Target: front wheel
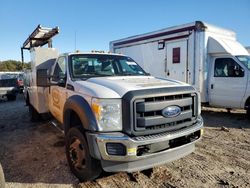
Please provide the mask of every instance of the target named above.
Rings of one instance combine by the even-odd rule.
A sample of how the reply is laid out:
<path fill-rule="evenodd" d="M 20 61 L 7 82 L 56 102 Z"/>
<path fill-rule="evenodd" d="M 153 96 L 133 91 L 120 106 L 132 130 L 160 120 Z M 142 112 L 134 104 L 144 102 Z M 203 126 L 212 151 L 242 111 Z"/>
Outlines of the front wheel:
<path fill-rule="evenodd" d="M 96 178 L 101 174 L 102 170 L 99 161 L 91 157 L 89 151 L 88 145 L 85 137 L 84 134 L 79 128 L 73 127 L 67 132 L 66 137 L 66 145 L 65 143 L 66 149 L 66 156 L 71 170 L 76 177 L 81 181 L 83 181 L 92 180 Z"/>
<path fill-rule="evenodd" d="M 247 117 L 250 121 L 250 108 L 248 108 L 246 112 L 247 113 Z"/>

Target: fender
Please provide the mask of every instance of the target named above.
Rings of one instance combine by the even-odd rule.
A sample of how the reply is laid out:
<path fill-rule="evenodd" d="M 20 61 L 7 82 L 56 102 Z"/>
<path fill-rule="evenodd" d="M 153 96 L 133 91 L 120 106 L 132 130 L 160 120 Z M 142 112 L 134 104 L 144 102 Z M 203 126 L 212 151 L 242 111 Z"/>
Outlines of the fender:
<path fill-rule="evenodd" d="M 66 102 L 64 106 L 64 112 L 63 110 L 64 118 L 64 130 L 66 134 L 69 129 L 70 129 L 70 124 L 71 126 L 70 119 L 71 111 L 74 111 L 78 116 L 81 121 L 82 125 L 84 129 L 93 132 L 98 131 L 98 127 L 96 119 L 94 114 L 93 113 L 91 108 L 87 101 L 82 97 L 77 95 L 72 95 L 74 96 L 69 97 Z"/>

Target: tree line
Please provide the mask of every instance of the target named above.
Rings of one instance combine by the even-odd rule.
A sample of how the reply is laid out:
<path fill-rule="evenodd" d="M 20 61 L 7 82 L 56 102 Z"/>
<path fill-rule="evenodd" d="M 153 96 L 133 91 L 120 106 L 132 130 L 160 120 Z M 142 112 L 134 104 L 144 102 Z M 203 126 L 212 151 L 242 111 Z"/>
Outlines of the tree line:
<path fill-rule="evenodd" d="M 30 62 L 28 63 L 22 63 L 21 61 L 11 60 L 8 60 L 4 61 L 0 61 L 0 71 L 21 71 L 25 69 L 30 69 L 31 67 Z"/>

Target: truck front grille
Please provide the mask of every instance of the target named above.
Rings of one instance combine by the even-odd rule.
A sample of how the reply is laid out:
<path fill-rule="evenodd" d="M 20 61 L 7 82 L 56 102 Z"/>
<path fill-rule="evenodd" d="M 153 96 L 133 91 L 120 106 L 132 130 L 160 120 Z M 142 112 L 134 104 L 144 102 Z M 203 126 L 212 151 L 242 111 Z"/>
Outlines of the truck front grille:
<path fill-rule="evenodd" d="M 135 100 L 134 105 L 134 131 L 148 131 L 152 132 L 167 131 L 179 129 L 188 126 L 195 118 L 195 96 L 197 95 L 191 94 L 181 94 L 179 95 L 163 96 L 140 99 Z M 162 115 L 162 110 L 169 106 L 176 106 L 180 107 L 181 111 L 179 115 L 175 117 L 169 117 L 167 118 Z"/>
<path fill-rule="evenodd" d="M 168 88 L 149 90 L 133 91 L 126 94 L 123 98 L 123 130 L 127 133 L 136 136 L 149 135 L 172 131 L 178 130 L 188 126 L 192 125 L 196 122 L 197 118 L 197 111 L 198 101 L 197 95 L 193 88 L 189 86 L 186 87 Z M 180 109 L 180 113 L 173 117 L 165 117 L 162 112 L 164 108 L 177 105 Z"/>

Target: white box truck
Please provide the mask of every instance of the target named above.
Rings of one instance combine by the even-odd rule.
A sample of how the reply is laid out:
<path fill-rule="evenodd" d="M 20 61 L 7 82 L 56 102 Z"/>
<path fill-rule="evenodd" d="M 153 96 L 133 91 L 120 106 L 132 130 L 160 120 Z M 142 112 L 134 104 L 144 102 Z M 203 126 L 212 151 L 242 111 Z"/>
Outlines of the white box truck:
<path fill-rule="evenodd" d="M 197 21 L 193 23 L 172 27 L 149 33 L 134 36 L 110 42 L 110 51 L 127 55 L 131 57 L 146 71 L 157 77 L 168 78 L 182 81 L 194 86 L 201 94 L 201 102 L 206 103 L 212 106 L 228 108 L 243 108 L 247 110 L 248 117 L 250 118 L 250 57 L 247 51 L 236 39 L 236 34 L 232 31 L 207 24 L 201 21 Z"/>
<path fill-rule="evenodd" d="M 81 180 L 87 180 L 96 178 L 102 170 L 111 172 L 124 171 L 131 172 L 150 168 L 182 157 L 192 152 L 197 141 L 201 138 L 202 133 L 203 121 L 200 115 L 200 104 L 199 93 L 190 85 L 174 81 L 156 78 L 149 75 L 129 57 L 119 54 L 96 52 L 81 52 L 58 54 L 57 50 L 51 47 L 51 38 L 58 32 L 56 28 L 50 29 L 39 26 L 30 36 L 23 45 L 23 49 L 31 50 L 31 71 L 25 80 L 25 90 L 26 102 L 29 107 L 32 120 L 37 120 L 40 115 L 49 113 L 55 119 L 54 123 L 64 131 L 65 135 L 66 156 L 72 172 Z M 50 48 L 40 47 L 48 43 Z"/>

